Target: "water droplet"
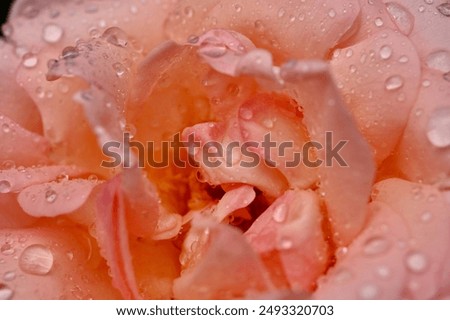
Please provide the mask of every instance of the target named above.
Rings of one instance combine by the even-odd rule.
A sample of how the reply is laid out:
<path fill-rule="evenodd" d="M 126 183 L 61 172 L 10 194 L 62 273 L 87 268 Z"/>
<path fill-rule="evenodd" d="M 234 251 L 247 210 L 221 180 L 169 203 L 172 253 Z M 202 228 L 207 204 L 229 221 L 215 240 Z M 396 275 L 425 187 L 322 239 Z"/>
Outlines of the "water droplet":
<path fill-rule="evenodd" d="M 409 62 L 409 60 L 408 56 L 404 55 L 402 55 L 399 59 L 398 61 L 401 63 L 405 63 Z"/>
<path fill-rule="evenodd" d="M 328 12 L 328 16 L 331 18 L 334 18 L 336 15 L 336 11 L 334 9 L 330 9 Z"/>
<path fill-rule="evenodd" d="M 66 255 L 69 261 L 72 261 L 74 257 L 74 255 L 72 251 L 68 251 L 67 253 L 66 251 Z"/>
<path fill-rule="evenodd" d="M 11 126 L 7 123 L 3 123 L 2 126 L 2 131 L 5 133 L 10 133 L 11 131 Z"/>
<path fill-rule="evenodd" d="M 359 291 L 359 295 L 361 299 L 365 299 L 367 300 L 374 299 L 378 296 L 379 292 L 379 290 L 377 286 L 372 284 L 362 286 Z"/>
<path fill-rule="evenodd" d="M 24 67 L 29 68 L 33 68 L 37 65 L 38 61 L 38 60 L 37 56 L 31 53 L 26 53 L 23 57 L 23 63 L 22 63 Z"/>
<path fill-rule="evenodd" d="M 433 111 L 430 116 L 427 127 L 427 136 L 429 141 L 436 147 L 440 148 L 444 148 L 450 146 L 450 107 L 441 107 L 443 108 L 438 108 Z"/>
<path fill-rule="evenodd" d="M 132 14 L 136 14 L 138 13 L 138 9 L 137 6 L 133 5 L 130 6 L 130 11 Z"/>
<path fill-rule="evenodd" d="M 378 237 L 374 237 L 369 239 L 368 239 L 364 245 L 363 252 L 364 254 L 368 256 L 372 256 L 379 255 L 386 252 L 390 247 L 390 243 L 385 239 Z"/>
<path fill-rule="evenodd" d="M 383 21 L 380 17 L 378 17 L 374 20 L 374 24 L 378 27 L 379 27 L 383 26 L 384 22 Z"/>
<path fill-rule="evenodd" d="M 345 54 L 347 58 L 349 58 L 353 56 L 353 50 L 351 49 L 347 49 L 346 53 Z"/>
<path fill-rule="evenodd" d="M 242 6 L 238 4 L 235 4 L 234 7 L 235 11 L 238 13 L 242 11 Z"/>
<path fill-rule="evenodd" d="M 56 43 L 60 41 L 63 35 L 64 31 L 60 26 L 56 24 L 50 23 L 45 26 L 43 30 L 43 34 L 42 35 L 44 40 L 49 43 Z"/>
<path fill-rule="evenodd" d="M 126 68 L 125 67 L 122 63 L 118 62 L 113 64 L 113 69 L 114 69 L 116 74 L 119 78 L 123 76 L 126 72 Z"/>
<path fill-rule="evenodd" d="M 106 40 L 109 43 L 115 46 L 122 47 L 126 47 L 128 44 L 128 37 L 126 33 L 121 29 L 117 27 L 110 27 L 103 33 L 102 38 Z"/>
<path fill-rule="evenodd" d="M 78 49 L 72 46 L 68 46 L 64 48 L 62 52 L 62 58 L 67 59 L 73 59 L 80 55 Z M 49 63 L 51 61 L 50 59 Z M 49 67 L 50 69 L 50 66 Z"/>
<path fill-rule="evenodd" d="M 0 183 L 0 193 L 9 193 L 11 190 L 11 185 L 9 181 L 5 180 L 1 180 Z"/>
<path fill-rule="evenodd" d="M 428 260 L 425 255 L 419 252 L 413 252 L 408 255 L 406 259 L 406 265 L 409 270 L 414 273 L 420 273 L 425 272 L 428 266 Z"/>
<path fill-rule="evenodd" d="M 51 250 L 44 246 L 40 245 L 31 245 L 24 250 L 20 256 L 19 261 L 19 266 L 23 272 L 35 275 L 44 275 L 48 274 L 51 270 L 53 266 L 54 258 Z"/>
<path fill-rule="evenodd" d="M 31 19 L 35 17 L 39 14 L 39 8 L 32 3 L 31 3 L 27 5 L 20 11 L 20 14 L 26 18 Z"/>
<path fill-rule="evenodd" d="M 278 12 L 278 17 L 281 18 L 286 14 L 286 10 L 282 7 L 281 7 Z"/>
<path fill-rule="evenodd" d="M 185 13 L 186 17 L 191 18 L 194 16 L 195 12 L 195 11 L 192 7 L 188 6 L 184 8 L 184 15 Z"/>
<path fill-rule="evenodd" d="M 88 180 L 95 183 L 96 182 L 98 182 L 98 176 L 94 174 L 90 174 L 92 175 L 89 175 Z"/>
<path fill-rule="evenodd" d="M 421 221 L 427 223 L 425 222 L 430 222 L 432 220 L 433 216 L 434 215 L 430 212 L 426 211 L 427 212 L 422 213 L 421 218 L 420 216 Z"/>
<path fill-rule="evenodd" d="M 16 273 L 13 271 L 7 271 L 9 272 L 5 272 L 3 276 L 3 280 L 6 281 L 11 281 L 15 279 L 16 277 Z"/>
<path fill-rule="evenodd" d="M 194 35 L 190 35 L 192 36 L 189 36 L 187 42 L 191 44 L 195 44 L 198 43 L 199 39 L 199 37 Z"/>
<path fill-rule="evenodd" d="M 92 14 L 98 12 L 98 6 L 94 3 L 87 3 L 85 7 L 85 12 L 89 14 Z"/>
<path fill-rule="evenodd" d="M 251 120 L 253 117 L 253 113 L 251 109 L 245 108 L 244 107 L 240 109 L 239 113 L 241 118 L 245 119 L 246 120 Z"/>
<path fill-rule="evenodd" d="M 384 279 L 389 278 L 391 274 L 391 270 L 386 266 L 381 266 L 376 269 L 376 273 L 379 277 Z"/>
<path fill-rule="evenodd" d="M 6 285 L 1 283 L 0 284 L 0 300 L 9 300 L 13 297 L 14 293 L 14 291 Z"/>
<path fill-rule="evenodd" d="M 418 9 L 419 12 L 422 13 L 425 11 L 425 7 L 422 5 L 420 5 Z"/>
<path fill-rule="evenodd" d="M 264 30 L 264 26 L 261 20 L 256 20 L 254 24 L 255 27 L 258 31 L 263 32 Z"/>
<path fill-rule="evenodd" d="M 423 79 L 422 86 L 426 88 L 430 87 L 431 83 L 431 81 L 427 79 L 425 79 L 424 81 Z"/>
<path fill-rule="evenodd" d="M 273 219 L 275 222 L 282 223 L 286 220 L 287 216 L 287 207 L 284 203 L 280 203 L 282 204 L 277 205 L 273 213 Z"/>
<path fill-rule="evenodd" d="M 47 190 L 45 194 L 45 198 L 48 203 L 53 203 L 55 202 L 57 198 L 57 194 L 54 190 L 50 189 L 48 190 Z"/>
<path fill-rule="evenodd" d="M 387 79 L 385 82 L 385 86 L 386 90 L 391 91 L 397 90 L 403 87 L 404 83 L 403 78 L 400 76 L 396 75 L 388 78 Z"/>
<path fill-rule="evenodd" d="M 336 283 L 341 284 L 347 282 L 352 279 L 352 274 L 349 270 L 345 269 L 339 269 L 334 275 L 334 279 Z"/>
<path fill-rule="evenodd" d="M 277 248 L 280 250 L 287 250 L 292 249 L 293 245 L 293 244 L 292 240 L 288 238 L 283 237 L 279 240 Z"/>
<path fill-rule="evenodd" d="M 267 118 L 263 120 L 263 124 L 266 128 L 271 129 L 274 127 L 274 123 L 273 119 L 269 118 Z"/>
<path fill-rule="evenodd" d="M 410 34 L 413 28 L 414 24 L 414 16 L 406 8 L 399 4 L 395 2 L 386 3 L 386 5 L 388 12 L 389 12 L 398 28 L 403 34 L 408 35 Z"/>
<path fill-rule="evenodd" d="M 1 29 L 3 34 L 6 38 L 11 37 L 13 33 L 13 29 L 12 25 L 8 24 L 10 23 L 5 23 L 5 24 L 1 26 Z"/>
<path fill-rule="evenodd" d="M 437 10 L 443 15 L 447 17 L 450 17 L 450 3 L 444 3 L 442 4 L 437 6 Z"/>
<path fill-rule="evenodd" d="M 427 56 L 426 61 L 427 66 L 433 69 L 444 72 L 444 73 L 449 72 L 450 72 L 450 52 L 449 52 L 445 50 L 440 50 L 431 53 Z"/>
<path fill-rule="evenodd" d="M 381 58 L 381 59 L 385 60 L 389 59 L 392 55 L 393 52 L 391 47 L 386 45 L 384 46 L 382 46 L 379 53 Z"/>
<path fill-rule="evenodd" d="M 6 243 L 1 246 L 0 251 L 3 255 L 8 256 L 9 256 L 15 253 L 15 250 L 13 246 L 9 243 Z"/>
<path fill-rule="evenodd" d="M 357 69 L 358 68 L 354 65 L 350 65 L 349 68 L 350 73 L 356 73 Z"/>

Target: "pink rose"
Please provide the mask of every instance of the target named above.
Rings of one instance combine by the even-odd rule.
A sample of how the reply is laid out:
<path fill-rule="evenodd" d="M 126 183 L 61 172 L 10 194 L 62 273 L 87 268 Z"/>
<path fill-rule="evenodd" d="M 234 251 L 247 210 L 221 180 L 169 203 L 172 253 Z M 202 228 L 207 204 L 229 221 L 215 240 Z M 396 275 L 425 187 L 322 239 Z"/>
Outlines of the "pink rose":
<path fill-rule="evenodd" d="M 450 23 L 450 3 L 444 1 L 400 0 L 393 2 L 374 0 L 221 1 L 217 0 L 49 1 L 17 0 L 12 7 L 0 46 L 1 139 L 0 170 L 0 297 L 8 299 L 203 299 L 308 297 L 322 299 L 437 299 L 450 295 L 450 176 L 450 43 L 447 33 Z"/>

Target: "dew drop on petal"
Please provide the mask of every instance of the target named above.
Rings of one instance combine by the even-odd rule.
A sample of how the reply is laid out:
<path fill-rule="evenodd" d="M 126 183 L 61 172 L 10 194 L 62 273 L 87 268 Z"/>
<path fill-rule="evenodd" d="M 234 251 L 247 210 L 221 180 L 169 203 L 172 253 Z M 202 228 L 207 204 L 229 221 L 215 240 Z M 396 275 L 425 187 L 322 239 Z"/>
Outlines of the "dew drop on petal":
<path fill-rule="evenodd" d="M 426 223 L 431 221 L 433 217 L 433 214 L 431 212 L 427 211 L 423 213 L 422 214 L 420 218 L 422 222 Z"/>
<path fill-rule="evenodd" d="M 203 47 L 200 52 L 202 53 L 200 54 L 213 58 L 219 58 L 225 55 L 227 51 L 227 49 L 225 46 L 221 45 L 219 46 L 211 46 Z"/>
<path fill-rule="evenodd" d="M 102 38 L 106 40 L 109 43 L 115 46 L 120 47 L 126 47 L 128 44 L 128 37 L 126 33 L 121 29 L 117 27 L 110 27 L 102 34 Z"/>
<path fill-rule="evenodd" d="M 58 25 L 53 23 L 50 23 L 45 26 L 43 30 L 43 34 L 42 35 L 44 40 L 49 43 L 56 43 L 60 41 L 63 35 L 64 31 L 61 26 Z"/>
<path fill-rule="evenodd" d="M 122 63 L 118 62 L 113 64 L 113 69 L 114 69 L 116 74 L 119 78 L 123 76 L 126 72 L 126 68 L 125 67 Z"/>
<path fill-rule="evenodd" d="M 292 249 L 293 245 L 293 244 L 292 240 L 288 238 L 282 237 L 278 242 L 277 248 L 280 250 L 288 250 Z"/>
<path fill-rule="evenodd" d="M 369 284 L 362 286 L 359 291 L 359 297 L 362 299 L 369 300 L 377 298 L 378 294 L 379 294 L 379 290 L 377 286 L 372 284 Z"/>
<path fill-rule="evenodd" d="M 408 35 L 410 34 L 413 28 L 414 24 L 414 16 L 406 8 L 399 4 L 395 2 L 389 2 L 385 4 L 389 13 L 393 19 L 398 28 L 403 34 Z"/>
<path fill-rule="evenodd" d="M 408 56 L 404 55 L 403 55 L 401 56 L 400 56 L 398 61 L 401 63 L 405 63 L 409 62 L 409 60 Z"/>
<path fill-rule="evenodd" d="M 54 258 L 51 250 L 46 247 L 42 245 L 31 245 L 24 250 L 20 256 L 19 261 L 19 266 L 23 272 L 30 274 L 37 275 L 44 275 L 48 274 L 51 270 L 53 266 Z"/>
<path fill-rule="evenodd" d="M 57 194 L 54 190 L 50 189 L 48 190 L 47 190 L 45 194 L 45 198 L 48 203 L 54 203 L 56 200 L 58 195 Z"/>
<path fill-rule="evenodd" d="M 68 46 L 64 48 L 62 52 L 62 57 L 65 59 L 72 59 L 77 57 L 78 55 L 79 57 L 79 53 L 78 49 L 72 46 Z M 50 69 L 50 66 L 49 67 Z"/>
<path fill-rule="evenodd" d="M 3 280 L 6 281 L 13 281 L 16 277 L 16 273 L 13 271 L 8 271 L 3 274 Z"/>
<path fill-rule="evenodd" d="M 427 136 L 432 145 L 439 148 L 444 148 L 450 146 L 450 107 L 443 107 L 435 109 L 431 114 L 427 126 Z"/>
<path fill-rule="evenodd" d="M 37 65 L 38 61 L 38 60 L 37 56 L 31 53 L 28 53 L 23 56 L 23 61 L 22 63 L 24 67 L 29 68 L 33 68 Z"/>
<path fill-rule="evenodd" d="M 409 254 L 406 258 L 406 266 L 411 272 L 416 273 L 423 273 L 428 267 L 428 261 L 427 257 L 423 254 L 419 252 L 414 252 Z"/>
<path fill-rule="evenodd" d="M 11 288 L 4 284 L 0 283 L 0 300 L 9 300 L 13 298 L 14 292 Z"/>
<path fill-rule="evenodd" d="M 438 50 L 440 51 L 436 51 L 429 54 L 426 59 L 426 63 L 429 68 L 444 72 L 444 73 L 449 72 L 450 72 L 450 52 L 449 52 L 445 50 Z"/>
<path fill-rule="evenodd" d="M 384 60 L 385 60 L 389 59 L 392 55 L 393 52 L 391 47 L 386 45 L 384 46 L 382 46 L 379 53 L 381 58 Z"/>
<path fill-rule="evenodd" d="M 402 77 L 397 75 L 394 76 L 392 76 L 386 79 L 385 84 L 385 86 L 386 90 L 391 91 L 397 90 L 404 86 L 404 81 Z"/>
<path fill-rule="evenodd" d="M 287 208 L 285 204 L 281 203 L 282 204 L 277 205 L 273 213 L 273 219 L 275 222 L 282 223 L 286 220 L 287 216 Z"/>
<path fill-rule="evenodd" d="M 389 278 L 391 274 L 391 271 L 388 267 L 384 266 L 379 266 L 381 267 L 376 268 L 376 273 L 379 277 L 384 279 Z"/>
<path fill-rule="evenodd" d="M 11 183 L 9 181 L 5 180 L 1 180 L 0 183 L 0 193 L 9 193 L 11 190 Z"/>
<path fill-rule="evenodd" d="M 336 15 L 336 11 L 334 9 L 330 9 L 328 12 L 328 16 L 331 18 L 334 18 Z"/>
<path fill-rule="evenodd" d="M 0 247 L 0 251 L 3 255 L 8 256 L 9 256 L 15 253 L 15 250 L 13 246 L 9 243 L 5 243 Z"/>
<path fill-rule="evenodd" d="M 443 15 L 447 17 L 450 17 L 450 3 L 444 3 L 437 6 L 437 10 Z"/>
<path fill-rule="evenodd" d="M 378 237 L 374 237 L 369 239 L 368 239 L 364 245 L 363 249 L 363 253 L 368 256 L 373 256 L 381 254 L 386 252 L 390 247 L 390 243 L 385 239 Z"/>
<path fill-rule="evenodd" d="M 352 279 L 353 275 L 352 274 L 349 270 L 345 269 L 341 269 L 337 271 L 334 276 L 334 279 L 336 283 L 341 284 L 347 282 Z"/>

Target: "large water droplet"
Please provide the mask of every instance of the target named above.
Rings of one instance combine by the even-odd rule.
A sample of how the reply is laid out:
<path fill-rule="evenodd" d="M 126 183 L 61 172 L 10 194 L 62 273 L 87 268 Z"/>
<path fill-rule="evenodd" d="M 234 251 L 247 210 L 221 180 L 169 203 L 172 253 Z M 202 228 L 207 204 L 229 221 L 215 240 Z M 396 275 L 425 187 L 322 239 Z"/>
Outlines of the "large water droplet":
<path fill-rule="evenodd" d="M 0 300 L 9 300 L 13 297 L 14 293 L 14 291 L 6 285 L 1 283 L 0 284 Z"/>
<path fill-rule="evenodd" d="M 386 252 L 390 247 L 390 243 L 385 239 L 378 237 L 375 237 L 368 239 L 364 245 L 363 252 L 365 255 L 372 256 L 378 255 Z"/>
<path fill-rule="evenodd" d="M 40 245 L 31 245 L 24 250 L 21 255 L 19 259 L 19 266 L 23 272 L 35 275 L 44 275 L 48 274 L 51 270 L 53 266 L 54 258 L 51 250 L 44 246 Z"/>
<path fill-rule="evenodd" d="M 423 254 L 419 252 L 414 252 L 409 254 L 406 258 L 406 266 L 411 272 L 416 273 L 422 273 L 427 270 L 428 265 L 428 261 L 427 257 Z"/>
<path fill-rule="evenodd" d="M 395 75 L 386 79 L 385 83 L 385 87 L 388 91 L 392 91 L 400 89 L 404 85 L 404 81 L 402 77 L 397 75 Z"/>
<path fill-rule="evenodd" d="M 54 190 L 50 189 L 48 190 L 47 190 L 45 194 L 45 198 L 48 203 L 54 203 L 56 200 L 58 195 L 57 194 Z"/>
<path fill-rule="evenodd" d="M 437 10 L 443 15 L 447 17 L 450 17 L 450 3 L 444 3 L 442 4 L 437 6 Z"/>
<path fill-rule="evenodd" d="M 52 23 L 50 23 L 45 26 L 43 30 L 43 34 L 42 35 L 44 40 L 49 43 L 56 43 L 60 41 L 63 35 L 64 31 L 59 25 Z"/>
<path fill-rule="evenodd" d="M 444 72 L 444 73 L 449 72 L 450 72 L 450 52 L 449 52 L 445 50 L 440 50 L 431 53 L 427 56 L 426 61 L 427 66 L 433 69 Z"/>
<path fill-rule="evenodd" d="M 280 203 L 282 204 L 277 205 L 273 213 L 273 220 L 276 222 L 281 223 L 285 221 L 287 217 L 287 207 L 284 203 Z"/>
<path fill-rule="evenodd" d="M 363 286 L 362 286 L 359 291 L 359 295 L 361 299 L 365 299 L 368 300 L 377 298 L 378 294 L 379 294 L 379 290 L 377 286 L 373 284 L 368 284 Z"/>
<path fill-rule="evenodd" d="M 126 47 L 128 44 L 128 37 L 126 33 L 121 29 L 117 27 L 110 27 L 103 33 L 102 38 L 104 39 L 111 44 L 120 47 Z"/>
<path fill-rule="evenodd" d="M 403 34 L 408 35 L 410 34 L 413 28 L 414 24 L 414 16 L 406 8 L 399 4 L 395 2 L 386 3 L 386 5 L 388 12 L 389 12 L 398 28 Z"/>
<path fill-rule="evenodd" d="M 7 180 L 1 180 L 0 183 L 0 193 L 9 193 L 11 190 L 11 183 Z"/>
<path fill-rule="evenodd" d="M 433 111 L 430 116 L 427 127 L 427 136 L 429 141 L 436 147 L 440 148 L 444 148 L 450 146 L 450 107 L 441 107 L 443 108 L 438 108 Z"/>
<path fill-rule="evenodd" d="M 393 52 L 391 47 L 386 45 L 384 46 L 382 46 L 379 53 L 381 58 L 384 60 L 385 60 L 389 59 L 392 55 Z"/>

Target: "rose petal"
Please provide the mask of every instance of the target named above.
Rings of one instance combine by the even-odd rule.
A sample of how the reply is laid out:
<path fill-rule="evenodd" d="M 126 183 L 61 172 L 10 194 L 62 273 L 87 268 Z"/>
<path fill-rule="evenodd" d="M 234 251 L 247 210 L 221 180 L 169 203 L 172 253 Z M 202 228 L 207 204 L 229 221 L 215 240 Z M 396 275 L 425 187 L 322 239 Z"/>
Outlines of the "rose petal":
<path fill-rule="evenodd" d="M 0 246 L 2 250 L 2 276 L 4 281 L 2 285 L 12 290 L 10 298 L 19 300 L 28 299 L 57 300 L 62 299 L 119 299 L 120 295 L 111 285 L 104 261 L 100 259 L 96 247 L 91 244 L 92 240 L 87 233 L 82 231 L 78 228 L 69 226 L 58 226 L 57 228 L 41 227 L 29 229 L 1 229 L 0 234 Z M 4 252 L 12 253 L 6 256 Z"/>
<path fill-rule="evenodd" d="M 36 218 L 29 216 L 20 206 L 17 201 L 17 196 L 12 193 L 7 194 L 0 194 L 0 207 L 5 209 L 0 210 L 0 229 L 17 229 L 29 227 L 31 225 L 36 222 Z"/>
<path fill-rule="evenodd" d="M 324 272 L 327 265 L 327 247 L 322 230 L 322 216 L 317 195 L 311 191 L 288 191 L 274 202 L 252 225 L 250 229 L 245 234 L 251 245 L 263 258 L 264 263 L 272 265 L 272 277 L 276 277 L 274 265 L 278 264 L 291 289 L 295 291 L 311 291 L 318 276 Z"/>
<path fill-rule="evenodd" d="M 238 298 L 252 292 L 260 292 L 269 289 L 271 285 L 267 272 L 259 258 L 251 248 L 240 232 L 233 228 L 225 225 L 213 223 L 200 219 L 194 220 L 191 232 L 198 232 L 202 233 L 206 231 L 208 235 L 208 245 L 204 252 L 203 257 L 195 267 L 184 271 L 181 277 L 175 280 L 174 287 L 174 294 L 176 299 L 223 299 Z"/>
<path fill-rule="evenodd" d="M 319 3 L 314 1 L 296 2 L 285 0 L 274 3 L 268 0 L 235 1 L 231 3 L 226 1 L 211 0 L 195 3 L 185 0 L 179 2 L 177 7 L 173 10 L 166 23 L 167 32 L 171 38 L 180 42 L 185 41 L 189 36 L 202 34 L 205 30 L 219 28 L 232 29 L 244 35 L 253 41 L 257 47 L 265 48 L 274 54 L 275 60 L 282 61 L 291 58 L 299 58 L 324 57 L 330 48 L 334 47 L 341 38 L 351 27 L 359 12 L 358 1 L 323 1 Z M 259 13 L 255 19 L 255 12 Z"/>
<path fill-rule="evenodd" d="M 348 248 L 348 253 L 342 257 L 338 259 L 336 266 L 325 276 L 316 293 L 316 298 L 321 299 L 338 298 L 349 299 L 361 298 L 372 299 L 398 299 L 402 298 L 425 299 L 431 299 L 444 288 L 448 287 L 450 280 L 448 276 L 450 249 L 448 244 L 450 239 L 448 231 L 450 220 L 448 213 L 449 206 L 440 192 L 434 187 L 416 184 L 397 179 L 389 179 L 381 182 L 375 186 L 372 207 L 373 214 L 367 227 Z"/>
<path fill-rule="evenodd" d="M 18 202 L 25 212 L 30 215 L 36 217 L 53 217 L 72 212 L 81 207 L 85 202 L 96 183 L 88 180 L 78 179 L 59 182 L 51 182 L 42 184 L 32 185 L 22 190 L 18 196 Z"/>
<path fill-rule="evenodd" d="M 405 36 L 388 29 L 382 32 L 373 32 L 371 36 L 355 45 L 335 52 L 331 64 L 333 74 L 337 81 L 337 85 L 343 95 L 360 131 L 372 147 L 374 155 L 378 164 L 388 157 L 396 146 L 406 124 L 409 113 L 417 95 L 420 78 L 420 62 L 413 45 Z M 373 72 L 374 68 L 378 72 Z"/>
<path fill-rule="evenodd" d="M 399 145 L 398 152 L 395 156 L 398 170 L 408 178 L 413 181 L 429 183 L 435 183 L 446 179 L 450 173 L 450 157 L 449 136 L 450 102 L 450 82 L 445 81 L 439 73 L 424 67 L 422 79 L 422 86 L 415 105 L 409 117 L 408 123 L 401 141 Z"/>

